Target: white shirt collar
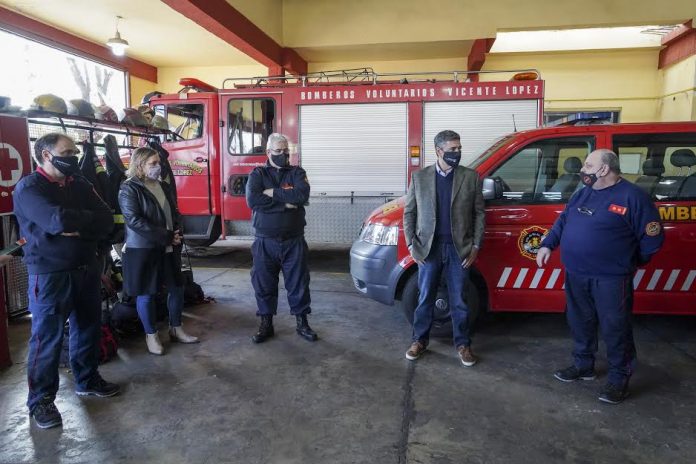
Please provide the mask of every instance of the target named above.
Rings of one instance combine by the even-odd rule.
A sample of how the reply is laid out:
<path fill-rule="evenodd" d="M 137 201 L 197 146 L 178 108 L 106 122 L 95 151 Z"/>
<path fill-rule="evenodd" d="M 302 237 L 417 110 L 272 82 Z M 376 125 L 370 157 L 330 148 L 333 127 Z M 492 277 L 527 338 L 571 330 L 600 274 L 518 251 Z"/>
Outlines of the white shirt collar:
<path fill-rule="evenodd" d="M 455 168 L 451 168 L 447 171 L 443 171 L 436 160 L 435 164 L 436 170 L 438 174 L 444 177 L 446 177 L 455 170 L 453 169 Z"/>

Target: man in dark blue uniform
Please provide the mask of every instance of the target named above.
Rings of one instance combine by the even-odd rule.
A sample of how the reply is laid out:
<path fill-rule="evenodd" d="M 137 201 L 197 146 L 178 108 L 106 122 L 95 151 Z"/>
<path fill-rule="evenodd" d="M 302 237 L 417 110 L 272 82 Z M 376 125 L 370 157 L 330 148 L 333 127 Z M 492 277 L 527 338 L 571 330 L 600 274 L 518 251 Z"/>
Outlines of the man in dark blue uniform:
<path fill-rule="evenodd" d="M 264 166 L 255 168 L 250 174 L 246 188 L 246 200 L 253 213 L 252 224 L 255 230 L 255 240 L 252 246 L 253 266 L 250 272 L 258 307 L 257 314 L 261 319 L 259 330 L 252 338 L 253 342 L 260 343 L 274 335 L 273 318 L 277 311 L 279 273 L 282 269 L 291 314 L 296 316 L 298 334 L 309 341 L 317 341 L 317 334 L 308 326 L 307 316 L 310 312 L 309 273 L 307 259 L 307 245 L 304 239 L 305 214 L 304 205 L 309 199 L 310 188 L 305 171 L 301 167 L 289 165 L 289 151 L 287 138 L 279 133 L 270 134 L 267 144 L 268 163 Z"/>
<path fill-rule="evenodd" d="M 23 249 L 29 276 L 28 294 L 32 325 L 27 368 L 29 391 L 27 404 L 32 418 L 41 429 L 62 425 L 62 417 L 53 403 L 59 387 L 58 367 L 66 319 L 70 319 L 70 338 L 69 342 L 70 364 L 75 380 L 77 395 L 115 396 L 119 391 L 119 386 L 105 381 L 98 372 L 98 358 L 101 311 L 100 277 L 101 271 L 97 264 L 97 242 L 104 239 L 113 229 L 113 216 L 109 208 L 98 196 L 89 182 L 78 174 L 78 151 L 73 141 L 63 134 L 54 133 L 43 136 L 35 142 L 34 153 L 38 166 L 36 171 L 19 182 L 14 193 L 14 212 L 19 224 L 20 234 L 28 240 Z"/>
<path fill-rule="evenodd" d="M 628 393 L 628 384 L 635 366 L 636 354 L 631 323 L 633 296 L 632 277 L 638 265 L 646 265 L 663 244 L 664 237 L 658 211 L 648 195 L 638 187 L 622 178 L 618 156 L 610 150 L 601 149 L 588 154 L 581 173 L 585 187 L 573 195 L 538 250 L 537 263 L 541 267 L 547 263 L 553 249 L 560 245 L 562 262 L 566 269 L 565 286 L 567 304 L 566 315 L 574 341 L 574 365 L 554 373 L 559 381 L 593 380 L 598 326 L 607 348 L 608 378 L 605 387 L 600 391 L 599 400 L 613 404 L 621 403 Z"/>

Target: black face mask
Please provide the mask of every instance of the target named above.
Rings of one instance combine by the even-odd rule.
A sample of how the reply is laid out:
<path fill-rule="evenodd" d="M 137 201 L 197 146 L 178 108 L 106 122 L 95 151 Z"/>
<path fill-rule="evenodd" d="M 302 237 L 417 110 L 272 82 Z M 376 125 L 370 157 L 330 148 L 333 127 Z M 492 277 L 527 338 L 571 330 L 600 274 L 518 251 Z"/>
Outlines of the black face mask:
<path fill-rule="evenodd" d="M 51 163 L 59 172 L 66 176 L 71 176 L 75 174 L 79 171 L 78 161 L 78 157 L 73 155 L 65 157 L 59 157 L 52 154 Z"/>
<path fill-rule="evenodd" d="M 283 154 L 285 153 L 277 155 L 272 154 L 271 159 L 274 164 L 280 168 L 288 167 L 289 165 L 289 154 Z"/>
<path fill-rule="evenodd" d="M 581 177 L 582 183 L 586 186 L 591 187 L 597 182 L 598 178 L 597 174 L 602 168 L 601 166 L 595 173 L 589 174 L 581 172 Z"/>
<path fill-rule="evenodd" d="M 448 152 L 444 152 L 443 155 L 443 160 L 450 166 L 454 168 L 458 166 L 460 162 L 461 158 L 461 152 L 457 151 L 450 151 Z"/>

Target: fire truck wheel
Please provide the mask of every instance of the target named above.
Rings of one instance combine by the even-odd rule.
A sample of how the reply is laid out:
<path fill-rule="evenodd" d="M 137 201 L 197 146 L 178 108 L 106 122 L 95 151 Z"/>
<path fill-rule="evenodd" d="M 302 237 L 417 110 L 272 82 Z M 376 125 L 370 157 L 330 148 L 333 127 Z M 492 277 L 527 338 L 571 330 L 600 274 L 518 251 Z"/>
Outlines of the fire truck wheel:
<path fill-rule="evenodd" d="M 451 337 L 452 333 L 452 326 L 449 305 L 447 299 L 447 290 L 443 280 L 440 286 L 435 306 L 434 316 L 431 331 L 431 335 L 435 337 Z M 416 271 L 408 279 L 403 289 L 400 305 L 403 312 L 408 322 L 412 325 L 419 294 L 418 285 L 418 275 Z M 477 320 L 481 312 L 481 296 L 478 288 L 470 279 L 467 283 L 465 299 L 469 310 L 469 323 L 472 330 L 475 328 Z"/>

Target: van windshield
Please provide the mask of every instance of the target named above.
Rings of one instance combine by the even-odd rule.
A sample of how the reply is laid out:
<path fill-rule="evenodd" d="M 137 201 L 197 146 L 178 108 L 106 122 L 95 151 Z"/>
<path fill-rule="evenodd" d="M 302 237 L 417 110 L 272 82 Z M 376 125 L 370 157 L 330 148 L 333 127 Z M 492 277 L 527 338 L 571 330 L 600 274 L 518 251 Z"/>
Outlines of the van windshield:
<path fill-rule="evenodd" d="M 476 169 L 479 166 L 495 152 L 503 145 L 513 137 L 513 135 L 506 135 L 495 140 L 491 146 L 471 162 L 468 167 L 472 169 Z"/>

